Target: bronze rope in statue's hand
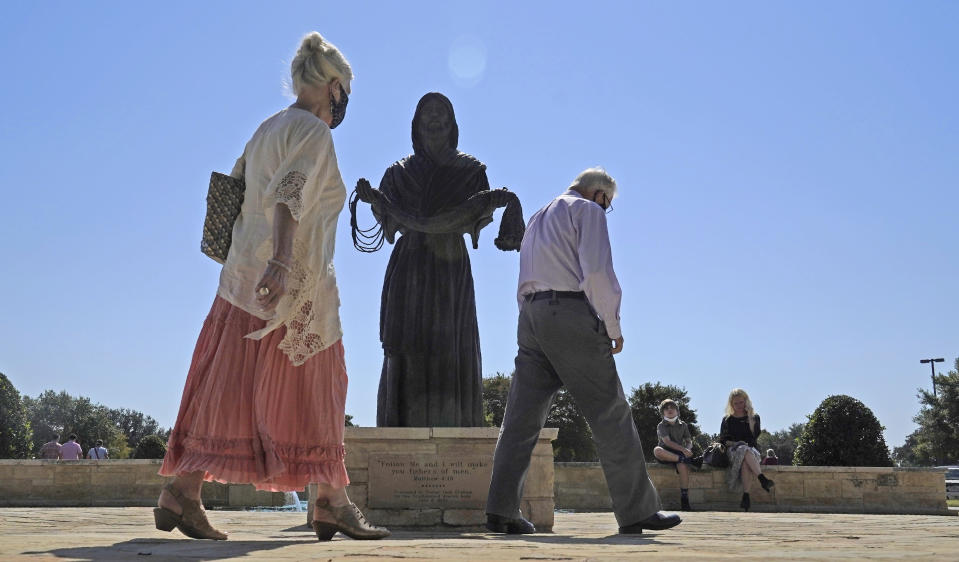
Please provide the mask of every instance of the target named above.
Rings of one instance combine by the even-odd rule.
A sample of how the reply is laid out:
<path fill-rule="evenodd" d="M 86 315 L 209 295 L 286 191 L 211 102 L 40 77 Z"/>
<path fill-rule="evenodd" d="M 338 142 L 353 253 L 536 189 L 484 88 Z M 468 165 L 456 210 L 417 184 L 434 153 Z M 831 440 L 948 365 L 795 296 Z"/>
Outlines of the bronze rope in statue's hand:
<path fill-rule="evenodd" d="M 354 247 L 359 251 L 365 253 L 377 252 L 382 247 L 384 240 L 384 230 L 382 224 L 381 213 L 377 213 L 379 203 L 384 197 L 382 193 L 373 189 L 369 182 L 364 178 L 360 178 L 357 182 L 356 187 L 351 196 L 349 204 L 351 216 L 351 233 Z M 356 213 L 358 200 L 371 204 L 376 224 L 368 229 L 359 228 Z"/>

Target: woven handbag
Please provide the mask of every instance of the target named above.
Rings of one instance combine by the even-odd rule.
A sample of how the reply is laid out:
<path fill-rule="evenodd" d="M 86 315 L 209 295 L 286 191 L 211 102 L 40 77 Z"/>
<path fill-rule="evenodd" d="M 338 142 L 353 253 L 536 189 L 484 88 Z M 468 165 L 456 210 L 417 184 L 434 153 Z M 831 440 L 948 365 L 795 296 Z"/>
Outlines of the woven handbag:
<path fill-rule="evenodd" d="M 231 244 L 233 226 L 240 212 L 245 192 L 245 183 L 243 179 L 234 177 L 216 172 L 212 172 L 207 197 L 207 211 L 204 223 L 201 244 L 201 251 L 215 261 L 221 264 L 225 263 Z"/>

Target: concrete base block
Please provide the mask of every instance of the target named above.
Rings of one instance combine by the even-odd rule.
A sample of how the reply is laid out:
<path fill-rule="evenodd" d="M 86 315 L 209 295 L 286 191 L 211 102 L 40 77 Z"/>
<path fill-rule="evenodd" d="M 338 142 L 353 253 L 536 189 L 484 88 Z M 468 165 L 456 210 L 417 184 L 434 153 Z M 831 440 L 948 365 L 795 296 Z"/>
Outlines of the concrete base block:
<path fill-rule="evenodd" d="M 348 492 L 353 502 L 375 523 L 387 526 L 407 527 L 438 526 L 476 527 L 485 524 L 485 507 L 494 450 L 499 433 L 499 428 L 347 428 L 345 433 L 346 463 L 351 480 Z M 551 440 L 556 438 L 558 430 L 547 428 L 542 431 L 532 457 L 521 506 L 524 513 L 539 529 L 547 531 L 552 529 L 554 504 L 553 497 L 554 484 Z M 311 490 L 310 499 L 315 498 L 315 490 Z M 307 522 L 313 515 L 307 513 Z"/>
<path fill-rule="evenodd" d="M 481 526 L 485 524 L 486 520 L 485 510 L 474 510 L 452 509 L 448 509 L 443 512 L 443 524 L 453 526 Z"/>
<path fill-rule="evenodd" d="M 427 509 L 370 509 L 366 510 L 365 515 L 373 524 L 390 527 L 410 527 L 437 526 L 441 524 L 443 520 L 443 510 L 439 509 Z"/>

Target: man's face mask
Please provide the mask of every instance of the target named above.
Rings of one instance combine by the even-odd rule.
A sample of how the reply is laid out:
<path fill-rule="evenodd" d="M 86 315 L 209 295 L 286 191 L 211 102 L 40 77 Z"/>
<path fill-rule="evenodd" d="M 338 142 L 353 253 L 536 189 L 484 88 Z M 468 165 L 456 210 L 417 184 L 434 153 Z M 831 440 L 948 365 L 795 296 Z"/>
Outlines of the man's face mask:
<path fill-rule="evenodd" d="M 339 86 L 340 92 L 340 100 L 337 102 L 331 91 L 330 96 L 330 107 L 332 118 L 330 129 L 334 129 L 342 122 L 345 117 L 348 101 L 348 95 L 341 83 Z"/>
<path fill-rule="evenodd" d="M 593 201 L 602 207 L 607 214 L 613 211 L 611 201 L 607 196 L 605 191 L 596 191 L 593 195 Z"/>

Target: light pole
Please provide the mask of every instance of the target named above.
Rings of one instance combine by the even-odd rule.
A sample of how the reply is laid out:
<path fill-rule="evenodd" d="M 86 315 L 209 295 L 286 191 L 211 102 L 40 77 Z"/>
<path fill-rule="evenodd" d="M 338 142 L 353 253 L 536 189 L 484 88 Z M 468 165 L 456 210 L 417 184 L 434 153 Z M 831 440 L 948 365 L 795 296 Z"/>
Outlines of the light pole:
<path fill-rule="evenodd" d="M 934 396 L 936 396 L 935 372 L 934 363 L 944 362 L 944 358 L 936 358 L 934 359 L 923 359 L 919 361 L 923 364 L 929 363 L 931 368 L 932 376 L 931 374 L 932 380 L 932 387 L 934 392 Z"/>

